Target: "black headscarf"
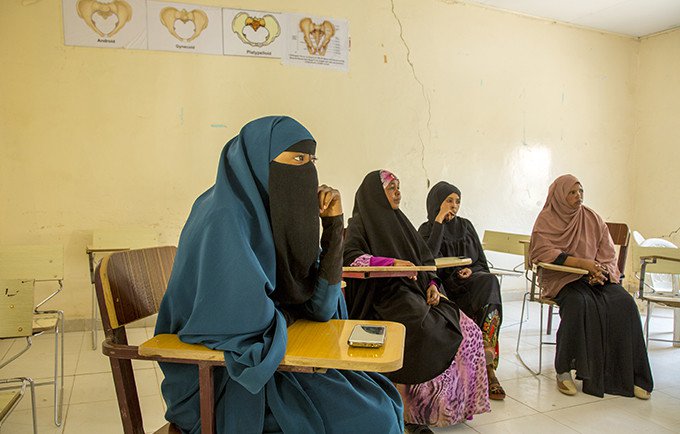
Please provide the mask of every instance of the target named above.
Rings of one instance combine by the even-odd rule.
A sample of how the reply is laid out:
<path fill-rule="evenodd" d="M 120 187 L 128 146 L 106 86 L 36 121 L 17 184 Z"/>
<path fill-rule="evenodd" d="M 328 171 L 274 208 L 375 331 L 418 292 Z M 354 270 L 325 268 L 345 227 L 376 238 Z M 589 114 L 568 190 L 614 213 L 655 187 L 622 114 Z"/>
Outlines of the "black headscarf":
<path fill-rule="evenodd" d="M 445 257 L 458 256 L 471 258 L 472 264 L 468 267 L 475 271 L 489 271 L 488 264 L 481 243 L 474 227 L 470 221 L 456 215 L 454 218 L 443 224 L 443 238 L 439 250 L 432 252 L 435 257 Z M 422 224 L 418 231 L 423 238 L 427 239 L 430 246 L 429 238 L 441 205 L 448 196 L 455 192 L 461 198 L 461 192 L 457 187 L 441 180 L 431 188 L 426 200 L 428 221 Z M 439 275 L 445 283 L 450 276 L 456 269 L 444 269 Z"/>
<path fill-rule="evenodd" d="M 317 194 L 318 182 L 316 167 L 311 161 L 299 166 L 280 163 L 273 161 L 270 163 L 269 182 L 269 210 L 276 255 L 277 286 L 271 297 L 285 305 L 292 305 L 304 303 L 312 296 L 316 284 L 318 271 L 317 262 L 319 251 L 319 214 Z M 286 150 L 310 154 L 315 154 L 316 144 L 313 140 L 303 140 L 291 146 Z"/>
<path fill-rule="evenodd" d="M 429 306 L 426 302 L 426 293 L 430 281 L 437 277 L 433 272 L 420 272 L 416 281 L 406 278 L 348 279 L 345 292 L 350 318 L 391 320 L 402 323 L 407 327 L 403 368 L 387 375 L 393 381 L 406 384 L 415 384 L 427 381 L 437 376 L 450 366 L 462 339 L 460 332 L 458 310 L 453 304 L 443 299 L 438 306 Z M 356 194 L 352 217 L 348 223 L 344 252 L 344 264 L 349 265 L 358 257 L 365 254 L 408 260 L 417 265 L 434 265 L 434 259 L 427 246 L 403 212 L 391 208 L 380 181 L 380 170 L 367 174 Z"/>

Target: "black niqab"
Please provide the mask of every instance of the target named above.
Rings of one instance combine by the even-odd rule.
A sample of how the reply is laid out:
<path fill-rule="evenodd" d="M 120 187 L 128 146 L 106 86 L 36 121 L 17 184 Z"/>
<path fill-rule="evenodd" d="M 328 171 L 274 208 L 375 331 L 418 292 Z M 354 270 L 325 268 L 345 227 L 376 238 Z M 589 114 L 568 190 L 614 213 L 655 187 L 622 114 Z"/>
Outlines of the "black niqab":
<path fill-rule="evenodd" d="M 269 209 L 276 254 L 276 289 L 271 295 L 273 299 L 285 305 L 293 305 L 306 302 L 313 294 L 317 279 L 318 268 L 317 263 L 319 252 L 319 215 L 317 191 L 318 187 L 318 178 L 315 166 L 311 161 L 300 166 L 284 164 L 273 161 L 270 163 L 269 184 Z M 310 154 L 315 154 L 316 143 L 312 140 L 303 140 L 291 146 L 286 150 Z"/>

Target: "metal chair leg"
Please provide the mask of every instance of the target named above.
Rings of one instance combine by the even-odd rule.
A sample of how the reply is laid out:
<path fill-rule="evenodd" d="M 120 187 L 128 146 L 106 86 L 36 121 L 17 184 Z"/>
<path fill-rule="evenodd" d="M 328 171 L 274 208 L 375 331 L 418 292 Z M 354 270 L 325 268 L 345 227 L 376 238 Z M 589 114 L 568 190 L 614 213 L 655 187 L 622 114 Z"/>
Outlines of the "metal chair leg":
<path fill-rule="evenodd" d="M 92 288 L 92 304 L 91 325 L 92 337 L 91 348 L 96 351 L 98 344 L 98 308 L 96 296 L 96 291 L 93 283 Z"/>
<path fill-rule="evenodd" d="M 645 332 L 645 339 L 646 347 L 648 347 L 649 341 L 649 328 L 651 316 L 652 305 L 650 301 L 648 299 L 647 304 L 647 313 L 645 321 L 645 328 L 644 326 Z"/>
<path fill-rule="evenodd" d="M 522 365 L 534 375 L 540 375 L 540 368 L 538 372 L 537 372 L 532 369 L 523 359 L 520 352 L 519 347 L 520 347 L 521 335 L 523 327 L 523 321 L 520 321 L 517 341 L 516 346 L 516 356 Z M 525 307 L 527 303 L 527 299 L 531 293 L 528 292 L 524 294 L 521 314 L 523 317 L 524 313 Z"/>
<path fill-rule="evenodd" d="M 543 311 L 544 311 L 542 302 L 541 304 L 540 302 L 540 310 L 539 333 L 539 364 L 537 373 L 540 374 L 542 370 L 542 354 L 544 341 L 543 340 Z"/>
<path fill-rule="evenodd" d="M 62 422 L 63 398 L 64 372 L 64 332 L 63 328 L 64 324 L 64 316 L 63 311 L 56 311 L 58 316 L 57 326 L 55 330 L 55 361 L 54 384 L 54 422 L 56 426 L 61 426 Z"/>

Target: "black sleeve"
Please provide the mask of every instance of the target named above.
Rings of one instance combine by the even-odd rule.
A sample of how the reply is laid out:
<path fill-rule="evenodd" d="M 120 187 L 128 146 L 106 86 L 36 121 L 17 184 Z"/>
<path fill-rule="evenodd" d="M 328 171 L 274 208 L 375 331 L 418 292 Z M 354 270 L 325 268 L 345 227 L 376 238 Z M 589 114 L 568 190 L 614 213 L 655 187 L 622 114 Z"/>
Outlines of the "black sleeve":
<path fill-rule="evenodd" d="M 321 218 L 323 231 L 320 242 L 321 246 L 319 272 L 319 276 L 328 281 L 329 284 L 334 284 L 340 282 L 342 271 L 343 247 L 343 231 L 344 219 L 342 214 L 338 216 Z"/>
<path fill-rule="evenodd" d="M 436 257 L 440 256 L 439 252 L 440 252 L 441 245 L 443 238 L 443 224 L 436 222 L 431 223 L 427 222 L 422 225 L 421 226 L 418 231 L 426 243 L 433 256 Z"/>
<path fill-rule="evenodd" d="M 470 232 L 474 238 L 472 239 L 475 244 L 478 252 L 477 264 L 481 266 L 485 272 L 489 272 L 490 271 L 483 247 L 476 230 L 472 224 L 472 223 L 468 221 L 470 228 Z"/>
<path fill-rule="evenodd" d="M 567 253 L 563 252 L 558 255 L 558 256 L 553 262 L 553 264 L 558 265 L 563 265 L 569 255 Z"/>

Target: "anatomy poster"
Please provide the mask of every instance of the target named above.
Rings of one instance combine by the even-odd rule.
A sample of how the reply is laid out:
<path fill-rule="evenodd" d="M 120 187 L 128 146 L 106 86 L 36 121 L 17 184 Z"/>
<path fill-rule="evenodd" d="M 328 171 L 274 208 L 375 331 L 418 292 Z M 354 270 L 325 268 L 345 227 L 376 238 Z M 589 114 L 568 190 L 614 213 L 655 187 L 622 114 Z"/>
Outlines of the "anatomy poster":
<path fill-rule="evenodd" d="M 148 48 L 152 50 L 161 50 L 222 55 L 222 28 L 221 9 L 217 8 L 193 4 L 170 3 L 157 1 L 148 1 L 147 19 L 148 23 Z"/>
<path fill-rule="evenodd" d="M 286 36 L 286 51 L 283 57 L 283 64 L 290 64 L 347 71 L 349 67 L 349 29 L 348 20 L 290 14 L 288 23 L 289 29 Z"/>
<path fill-rule="evenodd" d="M 278 13 L 235 9 L 223 9 L 224 55 L 252 56 L 259 57 L 279 58 L 283 55 L 285 40 L 283 26 L 288 24 L 286 16 Z"/>
<path fill-rule="evenodd" d="M 64 39 L 66 45 L 118 48 L 147 49 L 147 43 L 146 0 L 62 0 L 64 27 Z"/>

